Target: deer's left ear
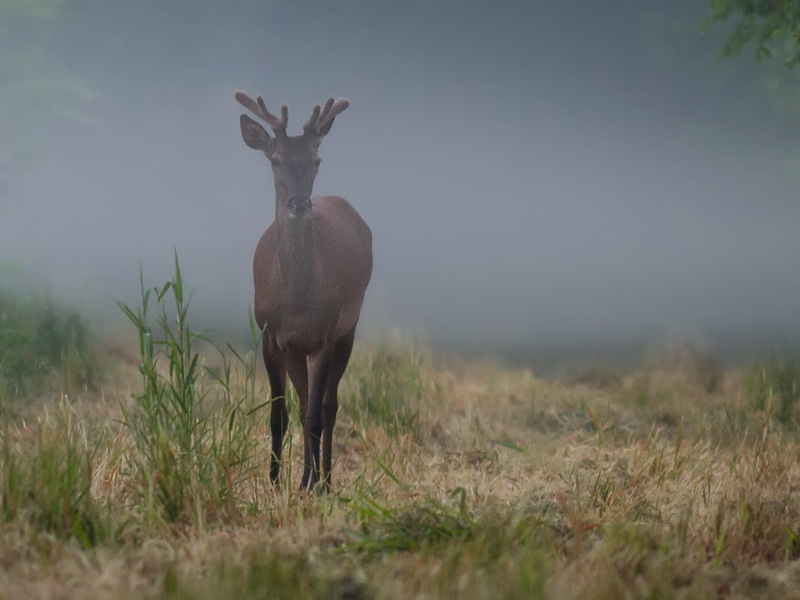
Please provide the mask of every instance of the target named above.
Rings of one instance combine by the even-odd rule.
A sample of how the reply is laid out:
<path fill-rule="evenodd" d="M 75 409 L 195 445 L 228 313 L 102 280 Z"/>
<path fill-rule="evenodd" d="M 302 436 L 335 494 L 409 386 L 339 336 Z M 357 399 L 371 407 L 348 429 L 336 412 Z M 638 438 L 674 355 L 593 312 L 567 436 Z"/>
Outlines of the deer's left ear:
<path fill-rule="evenodd" d="M 243 140 L 251 148 L 257 150 L 261 150 L 269 156 L 274 152 L 275 146 L 275 141 L 259 123 L 250 118 L 246 115 L 242 114 L 240 118 L 240 123 Z"/>

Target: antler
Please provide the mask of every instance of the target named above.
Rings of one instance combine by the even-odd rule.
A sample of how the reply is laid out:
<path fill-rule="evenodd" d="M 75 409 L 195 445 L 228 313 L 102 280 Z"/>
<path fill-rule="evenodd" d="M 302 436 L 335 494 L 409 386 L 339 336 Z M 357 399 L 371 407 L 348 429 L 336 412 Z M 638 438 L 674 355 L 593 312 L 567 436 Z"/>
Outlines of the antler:
<path fill-rule="evenodd" d="M 305 132 L 312 134 L 319 135 L 323 127 L 329 123 L 349 106 L 349 100 L 342 98 L 335 100 L 331 96 L 327 101 L 321 110 L 319 105 L 314 106 L 311 116 L 303 127 Z"/>
<path fill-rule="evenodd" d="M 281 133 L 285 135 L 288 122 L 288 106 L 284 104 L 281 108 L 281 116 L 280 118 L 273 114 L 268 110 L 262 97 L 258 96 L 256 102 L 243 91 L 237 91 L 235 94 L 235 99 L 254 114 L 269 124 L 272 130 L 277 134 Z"/>

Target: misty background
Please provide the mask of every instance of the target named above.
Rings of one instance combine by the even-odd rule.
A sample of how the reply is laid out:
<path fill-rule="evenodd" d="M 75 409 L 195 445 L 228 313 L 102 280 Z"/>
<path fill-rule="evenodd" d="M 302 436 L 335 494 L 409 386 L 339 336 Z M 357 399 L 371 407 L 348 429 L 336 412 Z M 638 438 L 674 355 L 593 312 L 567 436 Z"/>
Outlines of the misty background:
<path fill-rule="evenodd" d="M 4 0 L 0 18 L 0 284 L 43 286 L 102 323 L 121 318 L 113 299 L 136 305 L 141 264 L 146 286 L 161 285 L 172 275 L 174 246 L 193 297 L 192 323 L 238 340 L 248 334 L 247 308 L 252 302 L 252 252 L 275 213 L 272 177 L 265 158 L 242 143 L 234 91 L 263 96 L 271 110 L 289 104 L 289 133 L 299 133 L 313 106 L 334 95 L 352 101 L 323 143 L 315 193 L 345 195 L 373 230 L 375 267 L 360 326 L 360 337 L 380 337 L 398 331 L 436 345 L 530 360 L 568 350 L 604 355 L 616 349 L 643 348 L 678 335 L 700 339 L 723 356 L 800 346 L 800 77 L 776 63 L 754 66 L 749 55 L 725 61 L 716 58 L 726 31 L 699 32 L 708 9 L 706 1 L 460 2 L 344 0 L 340 2 L 47 0 L 25 3 Z"/>

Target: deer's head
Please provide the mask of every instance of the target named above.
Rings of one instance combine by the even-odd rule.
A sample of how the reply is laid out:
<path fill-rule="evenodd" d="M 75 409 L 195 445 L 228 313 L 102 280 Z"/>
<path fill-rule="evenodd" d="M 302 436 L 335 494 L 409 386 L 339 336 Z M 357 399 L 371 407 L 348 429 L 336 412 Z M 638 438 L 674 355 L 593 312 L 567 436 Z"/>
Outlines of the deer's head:
<path fill-rule="evenodd" d="M 280 118 L 268 111 L 262 96 L 254 100 L 240 90 L 235 95 L 236 100 L 269 125 L 274 135 L 269 134 L 261 124 L 243 113 L 240 118 L 241 130 L 244 141 L 251 148 L 263 151 L 273 169 L 278 212 L 285 208 L 289 217 L 300 217 L 310 212 L 313 184 L 321 161 L 318 155 L 318 148 L 322 140 L 330 130 L 335 117 L 349 106 L 348 100 L 329 98 L 322 109 L 318 104 L 313 108 L 311 116 L 303 127 L 304 133 L 298 136 L 287 136 L 288 106 L 282 105 Z"/>

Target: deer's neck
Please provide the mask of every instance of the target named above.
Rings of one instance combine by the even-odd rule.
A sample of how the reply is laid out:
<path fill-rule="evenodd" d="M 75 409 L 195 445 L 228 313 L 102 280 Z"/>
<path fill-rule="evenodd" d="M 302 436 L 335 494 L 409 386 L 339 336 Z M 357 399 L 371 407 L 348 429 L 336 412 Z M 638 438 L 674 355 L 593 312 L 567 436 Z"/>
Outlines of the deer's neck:
<path fill-rule="evenodd" d="M 276 217 L 278 244 L 278 257 L 282 283 L 297 302 L 302 303 L 310 298 L 313 290 L 314 266 L 314 240 L 311 213 L 301 217 L 290 216 L 287 209 L 281 210 L 279 206 Z"/>

